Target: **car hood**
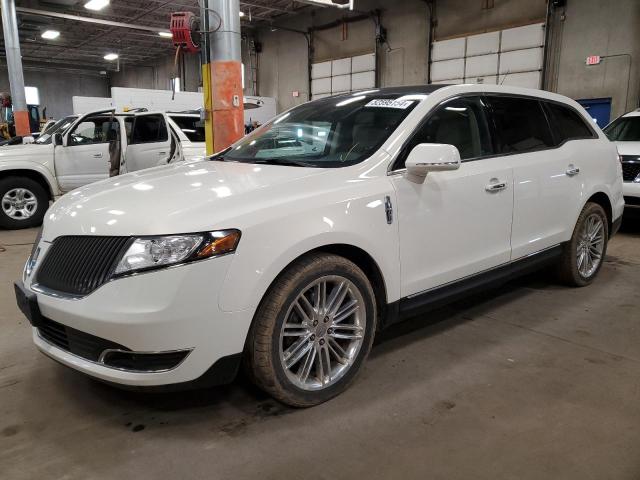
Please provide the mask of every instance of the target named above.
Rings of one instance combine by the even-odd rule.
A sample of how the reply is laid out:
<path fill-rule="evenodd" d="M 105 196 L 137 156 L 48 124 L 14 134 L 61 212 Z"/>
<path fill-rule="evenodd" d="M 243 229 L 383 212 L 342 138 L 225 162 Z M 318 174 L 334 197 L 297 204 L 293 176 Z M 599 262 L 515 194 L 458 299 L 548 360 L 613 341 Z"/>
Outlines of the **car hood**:
<path fill-rule="evenodd" d="M 34 157 L 34 154 L 41 154 L 51 149 L 51 145 L 29 144 L 23 144 L 19 145 L 8 145 L 0 147 L 0 162 L 9 161 L 19 157 Z"/>
<path fill-rule="evenodd" d="M 62 235 L 151 235 L 194 232 L 228 228 L 242 228 L 242 216 L 266 209 L 307 196 L 319 187 L 317 179 L 336 169 L 328 169 L 212 161 L 204 161 L 153 168 L 116 177 L 80 188 L 65 195 L 52 205 L 45 218 L 43 239 L 50 241 Z"/>
<path fill-rule="evenodd" d="M 614 142 L 617 148 L 620 155 L 631 155 L 631 156 L 635 155 L 640 157 L 640 142 L 626 141 L 618 141 Z"/>

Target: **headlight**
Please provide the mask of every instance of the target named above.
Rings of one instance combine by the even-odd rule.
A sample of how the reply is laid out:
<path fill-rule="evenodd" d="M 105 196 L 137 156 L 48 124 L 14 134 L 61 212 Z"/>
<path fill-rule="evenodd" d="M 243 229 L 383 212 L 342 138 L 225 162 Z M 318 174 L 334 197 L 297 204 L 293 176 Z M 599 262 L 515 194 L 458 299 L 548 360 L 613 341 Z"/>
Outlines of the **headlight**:
<path fill-rule="evenodd" d="M 113 274 L 118 275 L 169 266 L 192 261 L 204 259 L 229 253 L 235 251 L 240 238 L 240 230 L 223 230 L 219 231 L 184 235 L 174 235 L 151 237 L 142 237 L 134 239 L 120 260 Z"/>

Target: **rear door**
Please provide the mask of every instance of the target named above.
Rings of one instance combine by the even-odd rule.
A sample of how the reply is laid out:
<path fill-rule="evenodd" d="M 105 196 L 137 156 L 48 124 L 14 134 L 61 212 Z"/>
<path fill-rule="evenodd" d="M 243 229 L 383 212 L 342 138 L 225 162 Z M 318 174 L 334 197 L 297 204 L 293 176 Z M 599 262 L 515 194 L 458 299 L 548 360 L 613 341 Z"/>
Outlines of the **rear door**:
<path fill-rule="evenodd" d="M 160 113 L 142 113 L 134 116 L 125 157 L 126 171 L 130 172 L 167 164 L 171 157 L 171 138 L 166 118 L 164 114 Z"/>
<path fill-rule="evenodd" d="M 512 259 L 521 258 L 559 244 L 567 239 L 575 223 L 574 212 L 580 197 L 579 159 L 574 151 L 576 146 L 566 143 L 560 148 L 559 132 L 552 132 L 549 114 L 540 100 L 536 98 L 488 94 L 487 99 L 489 103 L 496 134 L 498 152 L 510 159 L 514 177 L 514 206 L 512 236 Z"/>
<path fill-rule="evenodd" d="M 119 126 L 118 120 L 107 114 L 82 117 L 66 134 L 66 146 L 56 145 L 54 152 L 54 156 L 56 176 L 61 189 L 67 191 L 101 180 L 108 178 L 109 174 L 109 142 L 115 135 Z"/>

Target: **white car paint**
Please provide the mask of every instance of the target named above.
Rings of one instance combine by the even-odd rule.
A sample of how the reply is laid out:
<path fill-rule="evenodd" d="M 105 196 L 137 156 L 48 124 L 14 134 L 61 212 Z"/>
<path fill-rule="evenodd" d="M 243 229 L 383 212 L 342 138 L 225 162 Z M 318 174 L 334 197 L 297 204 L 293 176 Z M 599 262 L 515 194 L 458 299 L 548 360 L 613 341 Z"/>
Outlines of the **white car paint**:
<path fill-rule="evenodd" d="M 54 240 L 67 235 L 138 236 L 209 231 L 234 228 L 243 233 L 235 254 L 113 280 L 82 298 L 69 299 L 34 290 L 33 275 L 24 274 L 24 286 L 36 295 L 43 314 L 55 321 L 143 352 L 193 348 L 187 359 L 173 370 L 159 373 L 143 373 L 118 370 L 74 356 L 44 341 L 33 329 L 34 342 L 46 354 L 71 367 L 104 380 L 131 385 L 163 385 L 197 379 L 220 358 L 241 352 L 256 308 L 274 279 L 294 260 L 315 248 L 337 244 L 354 246 L 372 256 L 383 277 L 387 303 L 499 266 L 570 239 L 581 209 L 593 194 L 604 193 L 612 205 L 612 220 L 617 220 L 623 211 L 622 186 L 615 148 L 596 126 L 597 139 L 569 141 L 564 146 L 533 153 L 495 157 L 462 164 L 459 170 L 429 173 L 422 184 L 408 178 L 404 170 L 392 171 L 393 162 L 420 121 L 443 101 L 463 94 L 491 92 L 540 97 L 571 105 L 587 119 L 588 115 L 577 103 L 552 93 L 518 88 L 485 85 L 448 86 L 429 94 L 410 96 L 419 103 L 376 152 L 359 164 L 337 168 L 314 168 L 203 161 L 154 168 L 87 185 L 63 197 L 52 206 L 45 219 L 35 273 Z M 491 194 L 484 189 L 497 181 L 507 183 L 504 190 Z M 395 210 L 391 224 L 384 212 L 387 197 Z M 581 169 L 580 175 L 569 178 L 564 172 L 571 164 Z"/>
<path fill-rule="evenodd" d="M 638 157 L 640 162 L 640 141 L 616 141 L 615 143 L 617 147 L 619 154 L 623 156 L 634 157 Z M 640 181 L 637 182 L 633 181 L 625 181 L 623 184 L 623 191 L 625 196 L 640 198 Z M 622 116 L 621 118 L 640 117 L 640 111 L 636 110 Z M 630 208 L 638 209 L 637 205 Z"/>

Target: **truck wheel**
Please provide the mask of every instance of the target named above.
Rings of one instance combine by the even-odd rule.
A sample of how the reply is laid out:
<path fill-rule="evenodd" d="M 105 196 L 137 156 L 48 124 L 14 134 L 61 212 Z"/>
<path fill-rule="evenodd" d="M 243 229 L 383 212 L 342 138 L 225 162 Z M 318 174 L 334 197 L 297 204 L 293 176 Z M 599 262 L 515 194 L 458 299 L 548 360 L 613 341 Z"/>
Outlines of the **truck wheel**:
<path fill-rule="evenodd" d="M 560 280 L 567 285 L 579 287 L 589 285 L 594 280 L 602 265 L 606 253 L 609 235 L 607 215 L 599 204 L 589 202 L 584 207 L 578 219 L 571 239 L 565 246 L 558 272 Z"/>
<path fill-rule="evenodd" d="M 367 277 L 354 263 L 340 256 L 329 254 L 313 254 L 302 258 L 280 275 L 259 306 L 247 340 L 246 353 L 247 371 L 259 387 L 283 403 L 297 407 L 308 407 L 324 402 L 345 390 L 353 381 L 369 353 L 376 328 L 376 304 L 373 290 Z"/>
<path fill-rule="evenodd" d="M 49 196 L 43 187 L 37 182 L 29 178 L 21 177 L 8 177 L 0 180 L 0 228 L 11 229 L 20 229 L 34 227 L 41 225 L 43 219 L 49 204 Z"/>

